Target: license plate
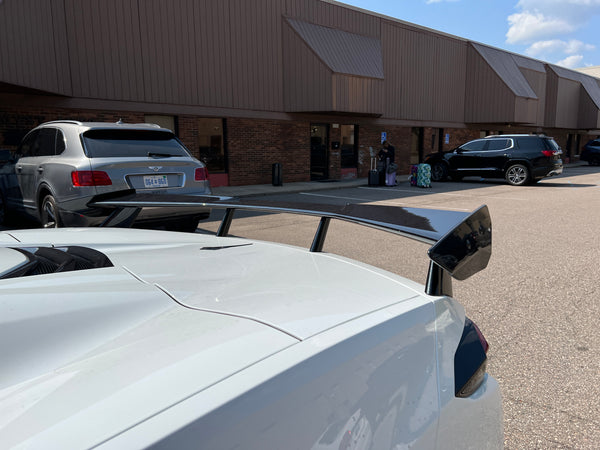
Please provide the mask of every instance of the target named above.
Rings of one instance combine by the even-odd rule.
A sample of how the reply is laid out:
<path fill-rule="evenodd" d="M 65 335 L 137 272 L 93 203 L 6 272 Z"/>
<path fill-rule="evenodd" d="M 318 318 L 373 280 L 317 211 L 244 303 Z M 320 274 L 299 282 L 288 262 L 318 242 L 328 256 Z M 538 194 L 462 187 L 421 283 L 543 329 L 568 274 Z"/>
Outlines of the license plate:
<path fill-rule="evenodd" d="M 167 175 L 149 175 L 143 177 L 144 181 L 144 188 L 155 188 L 168 187 L 168 182 Z"/>

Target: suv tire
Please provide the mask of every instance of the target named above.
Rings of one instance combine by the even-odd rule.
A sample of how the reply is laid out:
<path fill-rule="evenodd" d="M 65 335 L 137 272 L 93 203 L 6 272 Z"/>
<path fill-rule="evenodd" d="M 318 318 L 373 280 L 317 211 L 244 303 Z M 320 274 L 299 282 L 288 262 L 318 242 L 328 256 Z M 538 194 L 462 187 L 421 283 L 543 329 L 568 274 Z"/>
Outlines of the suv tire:
<path fill-rule="evenodd" d="M 515 164 L 510 166 L 507 170 L 505 174 L 505 178 L 509 184 L 517 186 L 521 186 L 527 184 L 530 180 L 530 174 L 529 170 L 525 165 L 521 164 Z"/>
<path fill-rule="evenodd" d="M 62 226 L 62 224 L 55 199 L 52 195 L 46 195 L 43 200 L 40 211 L 40 220 L 43 228 L 57 228 Z"/>
<path fill-rule="evenodd" d="M 431 177 L 432 181 L 446 181 L 448 177 L 448 170 L 447 166 L 443 163 L 435 163 L 432 168 L 431 171 Z"/>

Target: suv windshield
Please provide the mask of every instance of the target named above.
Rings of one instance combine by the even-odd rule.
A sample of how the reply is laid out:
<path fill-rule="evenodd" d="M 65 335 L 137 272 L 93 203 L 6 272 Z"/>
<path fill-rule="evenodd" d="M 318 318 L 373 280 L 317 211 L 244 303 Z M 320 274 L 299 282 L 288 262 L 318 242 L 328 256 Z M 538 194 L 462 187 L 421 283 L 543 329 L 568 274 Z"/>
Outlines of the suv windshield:
<path fill-rule="evenodd" d="M 163 131 L 153 130 L 126 130 L 103 129 L 99 130 L 90 130 L 82 134 L 86 155 L 90 158 L 133 157 L 171 157 L 176 156 L 189 157 L 188 153 L 182 145 L 175 137 L 172 133 Z"/>

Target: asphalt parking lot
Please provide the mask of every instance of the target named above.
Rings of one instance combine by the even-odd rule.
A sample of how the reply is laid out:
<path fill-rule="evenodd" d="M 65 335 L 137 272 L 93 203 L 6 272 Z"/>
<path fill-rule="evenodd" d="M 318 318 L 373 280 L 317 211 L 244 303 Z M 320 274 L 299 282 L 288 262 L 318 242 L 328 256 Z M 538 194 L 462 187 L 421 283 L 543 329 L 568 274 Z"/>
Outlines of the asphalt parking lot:
<path fill-rule="evenodd" d="M 597 324 L 600 317 L 600 295 L 598 262 L 600 255 L 600 245 L 597 235 L 600 222 L 600 168 L 581 165 L 567 168 L 561 176 L 544 180 L 533 186 L 513 187 L 500 180 L 469 179 L 461 183 L 435 183 L 431 190 L 412 187 L 405 181 L 395 188 L 358 186 L 351 188 L 281 195 L 276 197 L 300 200 L 333 203 L 356 202 L 373 202 L 403 206 L 472 210 L 483 204 L 489 205 L 493 223 L 493 253 L 489 268 L 465 281 L 454 283 L 454 295 L 465 307 L 467 313 L 480 327 L 491 345 L 488 370 L 502 385 L 506 449 L 600 448 L 600 385 L 600 332 Z M 383 233 L 363 230 L 349 224 L 332 224 L 325 250 L 348 255 L 423 282 L 427 270 L 426 245 L 412 242 Z M 231 229 L 234 234 L 304 245 L 310 242 L 316 223 L 312 218 L 255 216 L 243 218 Z"/>
<path fill-rule="evenodd" d="M 493 254 L 488 268 L 465 281 L 454 283 L 454 295 L 464 306 L 467 313 L 479 326 L 491 345 L 488 370 L 501 383 L 504 409 L 505 445 L 507 449 L 600 448 L 600 384 L 600 330 L 597 323 L 600 318 L 600 295 L 598 261 L 600 254 L 600 243 L 597 236 L 600 220 L 600 167 L 582 166 L 567 167 L 561 176 L 544 180 L 533 186 L 513 187 L 500 180 L 469 179 L 461 183 L 435 183 L 431 189 L 412 188 L 405 179 L 395 188 L 371 187 L 359 184 L 343 188 L 279 194 L 272 189 L 270 197 L 326 203 L 363 202 L 470 211 L 485 203 L 489 207 L 493 224 Z M 334 222 L 331 226 L 325 250 L 349 256 L 423 282 L 427 271 L 427 245 L 345 223 Z M 231 234 L 307 246 L 311 242 L 318 218 L 283 215 L 240 214 L 240 219 L 232 225 Z M 214 231 L 218 223 L 215 216 L 209 221 L 201 223 L 200 230 Z"/>

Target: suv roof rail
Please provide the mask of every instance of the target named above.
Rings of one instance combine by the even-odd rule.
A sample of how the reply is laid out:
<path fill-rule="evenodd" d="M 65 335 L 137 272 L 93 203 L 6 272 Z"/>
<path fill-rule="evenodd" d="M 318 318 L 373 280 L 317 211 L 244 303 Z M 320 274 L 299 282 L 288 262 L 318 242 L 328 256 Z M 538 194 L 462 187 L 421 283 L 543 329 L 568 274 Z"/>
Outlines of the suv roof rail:
<path fill-rule="evenodd" d="M 145 122 L 141 123 L 127 123 L 125 122 L 121 119 L 120 119 L 116 122 L 114 122 L 118 125 L 124 125 L 143 126 L 157 128 L 164 128 L 159 125 L 154 123 Z"/>
<path fill-rule="evenodd" d="M 520 133 L 510 134 L 506 133 L 508 134 L 498 134 L 485 136 L 484 139 L 491 138 L 501 138 L 518 137 L 535 136 L 542 137 L 546 137 L 548 136 L 544 133 Z"/>
<path fill-rule="evenodd" d="M 70 120 L 67 119 L 63 120 L 56 120 L 52 121 L 46 122 L 40 125 L 50 124 L 61 123 L 66 123 L 78 125 L 82 125 L 82 122 L 74 120 Z"/>

